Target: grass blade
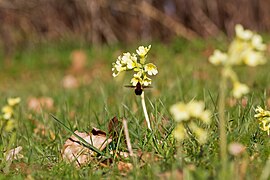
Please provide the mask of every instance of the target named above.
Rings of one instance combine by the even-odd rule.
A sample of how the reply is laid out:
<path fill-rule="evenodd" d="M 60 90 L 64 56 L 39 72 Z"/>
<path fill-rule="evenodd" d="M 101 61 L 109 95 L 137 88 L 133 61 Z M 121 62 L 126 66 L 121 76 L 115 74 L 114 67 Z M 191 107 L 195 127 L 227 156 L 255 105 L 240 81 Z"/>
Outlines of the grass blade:
<path fill-rule="evenodd" d="M 83 145 L 84 146 L 101 155 L 105 154 L 102 152 L 97 148 L 90 144 L 81 137 L 75 133 L 61 121 L 56 117 L 54 115 L 50 114 L 55 121 L 56 121 L 64 127 L 67 131 L 71 132 L 74 136 L 78 138 L 79 140 Z"/>

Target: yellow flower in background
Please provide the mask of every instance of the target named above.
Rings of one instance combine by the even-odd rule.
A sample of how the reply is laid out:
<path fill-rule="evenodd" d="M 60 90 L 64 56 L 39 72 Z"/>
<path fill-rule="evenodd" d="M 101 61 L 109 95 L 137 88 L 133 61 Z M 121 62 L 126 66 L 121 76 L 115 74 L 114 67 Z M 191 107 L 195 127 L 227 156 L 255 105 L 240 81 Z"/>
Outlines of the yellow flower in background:
<path fill-rule="evenodd" d="M 0 128 L 3 129 L 7 132 L 8 132 L 12 131 L 15 127 L 16 121 L 14 119 L 14 107 L 18 104 L 19 104 L 21 100 L 18 96 L 18 98 L 8 98 L 7 103 L 8 105 L 3 106 L 1 110 L 2 110 L 2 115 L 0 117 L 1 122 L 0 124 Z"/>
<path fill-rule="evenodd" d="M 199 118 L 204 110 L 205 106 L 203 102 L 201 101 L 192 101 L 190 102 L 186 105 L 187 109 L 188 113 L 189 111 L 190 116 L 194 117 Z"/>
<path fill-rule="evenodd" d="M 181 123 L 179 124 L 175 127 L 175 128 L 173 133 L 175 138 L 179 141 L 183 141 L 186 137 L 186 131 L 183 124 Z"/>
<path fill-rule="evenodd" d="M 132 69 L 135 73 L 132 78 L 130 82 L 134 87 L 139 82 L 141 85 L 148 86 L 150 85 L 152 80 L 146 75 L 151 75 L 149 76 L 156 75 L 158 72 L 157 67 L 152 63 L 145 64 L 146 58 L 147 55 L 151 47 L 151 45 L 147 46 L 149 47 L 140 46 L 136 51 L 137 52 L 132 54 L 128 52 L 127 52 L 118 57 L 115 63 L 112 63 L 112 67 L 113 77 L 117 77 L 121 72 L 126 71 L 132 71 Z"/>
<path fill-rule="evenodd" d="M 14 106 L 20 103 L 21 99 L 18 97 L 16 98 L 8 98 L 7 101 L 9 106 Z"/>
<path fill-rule="evenodd" d="M 192 121 L 189 125 L 189 126 L 191 130 L 195 135 L 198 140 L 198 142 L 202 144 L 206 142 L 207 138 L 207 132 L 203 129 L 199 127 L 193 122 Z"/>
<path fill-rule="evenodd" d="M 219 50 L 215 50 L 213 54 L 213 56 L 212 54 L 209 58 L 209 60 L 212 64 L 217 65 L 223 64 L 227 61 L 228 57 L 228 56 L 227 54 L 222 52 Z"/>
<path fill-rule="evenodd" d="M 10 132 L 11 131 L 15 128 L 16 124 L 15 120 L 13 119 L 9 119 L 7 122 L 7 123 L 4 129 L 5 129 L 6 132 Z"/>
<path fill-rule="evenodd" d="M 7 105 L 2 108 L 3 118 L 6 119 L 6 120 L 11 118 L 13 114 L 13 112 L 14 112 L 12 107 L 8 105 Z"/>
<path fill-rule="evenodd" d="M 259 119 L 260 120 L 265 117 L 270 117 L 270 111 L 267 111 L 260 107 L 260 106 L 256 106 L 258 107 L 255 109 L 256 114 L 253 116 Z"/>
<path fill-rule="evenodd" d="M 200 116 L 200 120 L 204 121 L 202 122 L 209 125 L 211 122 L 211 111 L 210 110 L 206 110 L 202 112 Z"/>
<path fill-rule="evenodd" d="M 263 40 L 261 36 L 256 34 L 255 34 L 252 39 L 251 42 L 253 48 L 259 51 L 265 51 L 267 48 L 266 44 L 263 44 Z"/>
<path fill-rule="evenodd" d="M 190 117 L 189 111 L 187 109 L 186 104 L 183 103 L 183 102 L 179 102 L 171 106 L 170 111 L 170 112 L 172 115 L 175 121 L 178 122 L 184 121 L 189 119 Z"/>
<path fill-rule="evenodd" d="M 268 135 L 270 135 L 270 111 L 265 110 L 259 106 L 257 106 L 257 108 L 255 110 L 256 114 L 253 116 L 259 121 L 260 129 L 267 132 Z"/>
<path fill-rule="evenodd" d="M 266 47 L 261 36 L 249 30 L 245 30 L 242 25 L 237 24 L 235 27 L 235 32 L 236 36 L 229 46 L 227 53 L 224 53 L 219 50 L 215 50 L 213 54 L 209 58 L 210 62 L 215 65 L 223 65 L 223 76 L 230 79 L 233 85 L 232 95 L 237 98 L 241 98 L 241 97 L 249 92 L 248 86 L 239 82 L 237 75 L 233 70 L 232 67 L 236 65 L 245 65 L 253 67 L 264 64 L 266 63 L 266 59 L 265 55 Z"/>
<path fill-rule="evenodd" d="M 242 40 L 246 40 L 246 41 L 251 39 L 253 35 L 253 32 L 249 30 L 244 30 L 243 26 L 239 24 L 238 23 L 235 27 L 236 35 L 236 37 Z"/>
<path fill-rule="evenodd" d="M 248 86 L 244 84 L 239 82 L 236 82 L 233 84 L 233 88 L 232 93 L 235 98 L 240 98 L 244 95 L 248 93 L 249 93 L 249 88 Z"/>
<path fill-rule="evenodd" d="M 198 120 L 202 121 L 206 125 L 211 123 L 211 113 L 209 110 L 205 110 L 205 106 L 203 102 L 201 101 L 192 101 L 184 105 L 184 103 L 183 102 L 179 102 L 171 106 L 170 111 L 174 119 L 177 123 L 176 127 L 174 131 L 174 135 L 177 140 L 184 140 L 188 135 L 184 127 L 184 124 L 186 124 L 194 134 L 197 139 L 199 143 L 205 143 L 207 138 L 207 132 L 202 128 L 198 126 L 195 122 Z"/>
<path fill-rule="evenodd" d="M 243 56 L 243 61 L 246 65 L 254 67 L 258 65 L 261 65 L 266 63 L 266 59 L 262 53 L 261 52 L 251 51 L 247 51 Z"/>

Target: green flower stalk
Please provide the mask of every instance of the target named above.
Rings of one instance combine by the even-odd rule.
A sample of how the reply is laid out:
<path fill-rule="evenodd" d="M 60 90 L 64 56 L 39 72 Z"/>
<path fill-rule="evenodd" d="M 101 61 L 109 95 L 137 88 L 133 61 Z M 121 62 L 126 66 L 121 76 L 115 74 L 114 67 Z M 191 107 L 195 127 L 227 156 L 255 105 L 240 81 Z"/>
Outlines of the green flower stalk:
<path fill-rule="evenodd" d="M 143 88 L 149 87 L 152 81 L 148 76 L 156 75 L 158 72 L 157 67 L 152 63 L 145 63 L 146 61 L 147 55 L 151 47 L 151 45 L 147 46 L 149 47 L 140 46 L 136 51 L 137 52 L 132 54 L 128 52 L 124 53 L 117 58 L 116 62 L 112 64 L 112 67 L 113 77 L 117 77 L 121 72 L 126 71 L 133 71 L 134 73 L 133 77 L 130 82 L 132 86 L 126 86 L 129 87 L 134 87 L 135 89 L 135 94 L 141 96 L 141 100 L 144 114 L 147 124 L 148 127 L 151 131 L 151 127 L 149 118 L 146 107 L 144 93 Z"/>
<path fill-rule="evenodd" d="M 245 65 L 253 67 L 266 63 L 266 59 L 264 53 L 266 49 L 266 45 L 262 41 L 262 37 L 259 35 L 249 30 L 245 30 L 241 25 L 236 25 L 235 30 L 236 36 L 229 46 L 228 50 L 226 53 L 219 50 L 215 50 L 213 54 L 209 57 L 209 61 L 214 65 L 221 65 L 221 79 L 219 89 L 219 101 L 218 105 L 219 117 L 220 139 L 220 151 L 221 159 L 223 170 L 223 175 L 227 174 L 226 173 L 227 159 L 227 146 L 226 129 L 225 102 L 227 86 L 227 81 L 230 80 L 233 86 L 231 93 L 235 98 L 240 98 L 246 94 L 250 91 L 248 86 L 240 82 L 236 73 L 234 72 L 233 67 L 237 65 Z"/>

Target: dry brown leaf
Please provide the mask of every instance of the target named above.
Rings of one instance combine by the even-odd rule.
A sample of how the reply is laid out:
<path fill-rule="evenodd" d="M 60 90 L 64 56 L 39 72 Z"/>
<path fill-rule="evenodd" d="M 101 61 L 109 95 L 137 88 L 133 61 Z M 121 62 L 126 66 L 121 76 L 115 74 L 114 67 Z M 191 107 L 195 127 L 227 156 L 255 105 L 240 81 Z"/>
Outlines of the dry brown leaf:
<path fill-rule="evenodd" d="M 151 152 L 146 152 L 138 151 L 137 154 L 140 159 L 141 160 L 145 162 L 154 162 L 159 161 L 160 157 L 156 154 L 150 153 Z"/>
<path fill-rule="evenodd" d="M 124 172 L 129 172 L 133 169 L 133 165 L 130 163 L 119 161 L 117 165 L 119 171 Z"/>
<path fill-rule="evenodd" d="M 267 99 L 267 105 L 269 109 L 270 107 L 270 98 Z"/>
<path fill-rule="evenodd" d="M 70 89 L 77 88 L 79 87 L 79 83 L 77 79 L 72 75 L 67 75 L 63 78 L 62 83 L 63 87 L 66 89 Z"/>
<path fill-rule="evenodd" d="M 39 113 L 42 112 L 42 109 L 51 110 L 53 109 L 54 105 L 54 100 L 50 97 L 42 97 L 38 98 L 34 97 L 30 97 L 28 100 L 28 109 L 31 110 L 32 110 Z"/>
<path fill-rule="evenodd" d="M 229 149 L 229 153 L 232 155 L 236 156 L 240 155 L 245 151 L 246 147 L 243 145 L 239 143 L 235 142 L 231 143 L 230 142 L 228 149 Z"/>
<path fill-rule="evenodd" d="M 235 107 L 233 106 L 237 105 L 238 100 L 235 98 L 233 97 L 229 97 L 231 98 L 227 98 L 227 104 L 231 107 Z M 245 98 L 243 98 L 239 100 L 241 104 L 242 107 L 246 107 L 248 102 L 248 99 L 244 97 Z"/>
<path fill-rule="evenodd" d="M 65 142 L 65 143 L 62 150 L 62 155 L 63 159 L 69 162 L 76 162 L 76 164 L 79 168 L 79 166 L 87 164 L 95 154 L 95 152 L 83 146 L 80 142 L 78 138 L 73 135 Z M 87 142 L 102 151 L 112 140 L 111 138 L 106 138 L 106 133 L 96 128 L 94 128 L 91 133 L 87 133 L 75 131 L 76 134 L 82 138 Z"/>
<path fill-rule="evenodd" d="M 209 74 L 205 71 L 202 70 L 198 70 L 193 72 L 193 77 L 194 79 L 203 80 L 208 80 L 209 78 Z"/>
<path fill-rule="evenodd" d="M 163 173 L 159 175 L 159 178 L 162 180 L 182 180 L 183 178 L 183 172 L 179 170 L 176 170 L 172 171 L 168 171 Z"/>
<path fill-rule="evenodd" d="M 87 60 L 87 56 L 85 52 L 81 50 L 74 50 L 71 54 L 71 71 L 74 73 L 78 73 L 82 72 L 86 65 Z"/>
<path fill-rule="evenodd" d="M 9 151 L 4 153 L 5 160 L 7 161 L 11 161 L 20 159 L 24 157 L 21 153 L 20 155 L 20 151 L 23 149 L 21 148 L 23 147 L 19 146 L 15 148 L 10 150 Z"/>

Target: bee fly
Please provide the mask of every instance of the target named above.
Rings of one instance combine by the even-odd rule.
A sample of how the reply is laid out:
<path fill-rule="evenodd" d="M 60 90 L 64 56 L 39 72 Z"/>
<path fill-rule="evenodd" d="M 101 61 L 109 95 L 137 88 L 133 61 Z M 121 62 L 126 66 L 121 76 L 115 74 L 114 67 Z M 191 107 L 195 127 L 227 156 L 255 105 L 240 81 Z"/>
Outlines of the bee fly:
<path fill-rule="evenodd" d="M 136 86 L 131 86 L 127 85 L 124 87 L 133 88 L 136 90 L 134 91 L 136 95 L 141 95 L 143 91 L 144 88 L 153 88 L 150 86 L 144 86 L 140 84 L 142 83 L 138 82 L 137 82 Z"/>

